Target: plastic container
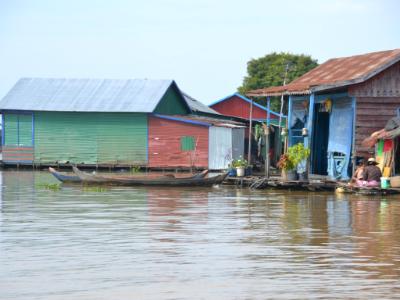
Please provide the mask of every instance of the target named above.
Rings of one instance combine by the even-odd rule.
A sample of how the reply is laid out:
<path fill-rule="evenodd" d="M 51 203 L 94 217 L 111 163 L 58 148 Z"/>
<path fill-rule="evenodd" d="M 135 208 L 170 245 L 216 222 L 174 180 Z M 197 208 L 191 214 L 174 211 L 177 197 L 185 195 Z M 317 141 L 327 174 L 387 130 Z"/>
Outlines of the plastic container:
<path fill-rule="evenodd" d="M 236 170 L 237 169 L 230 169 L 228 173 L 228 176 L 233 177 L 235 177 L 237 175 Z"/>
<path fill-rule="evenodd" d="M 386 189 L 390 187 L 390 178 L 386 177 L 382 177 L 380 178 L 381 182 L 381 187 L 382 189 Z"/>
<path fill-rule="evenodd" d="M 400 176 L 393 176 L 395 177 L 391 177 L 390 180 L 390 186 L 395 188 L 399 188 L 400 186 Z"/>
<path fill-rule="evenodd" d="M 244 177 L 245 175 L 245 167 L 237 167 L 236 169 L 237 177 Z"/>

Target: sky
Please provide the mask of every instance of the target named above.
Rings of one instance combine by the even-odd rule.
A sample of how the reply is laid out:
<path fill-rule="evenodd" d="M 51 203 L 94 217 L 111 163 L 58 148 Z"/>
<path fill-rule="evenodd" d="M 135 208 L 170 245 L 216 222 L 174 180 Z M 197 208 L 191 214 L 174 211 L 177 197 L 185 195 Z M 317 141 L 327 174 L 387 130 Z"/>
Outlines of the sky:
<path fill-rule="evenodd" d="M 354 55 L 376 51 L 400 48 L 400 23 L 398 19 L 400 8 L 400 0 L 281 0 L 277 1 L 261 0 L 157 0 L 0 0 L 0 97 L 4 96 L 20 77 L 89 78 L 122 78 L 174 79 L 182 90 L 206 104 L 210 103 L 236 92 L 246 74 L 247 61 L 273 52 L 285 52 L 310 55 L 321 63 L 330 58 Z"/>

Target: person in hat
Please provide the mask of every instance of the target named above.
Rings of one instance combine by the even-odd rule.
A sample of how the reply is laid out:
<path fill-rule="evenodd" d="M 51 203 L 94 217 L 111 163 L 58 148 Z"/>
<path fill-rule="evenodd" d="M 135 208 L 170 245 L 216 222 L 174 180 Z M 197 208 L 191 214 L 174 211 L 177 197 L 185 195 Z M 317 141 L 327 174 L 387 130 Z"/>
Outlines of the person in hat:
<path fill-rule="evenodd" d="M 366 166 L 363 171 L 363 176 L 362 180 L 357 180 L 357 184 L 360 186 L 364 186 L 371 187 L 379 186 L 380 180 L 382 176 L 382 174 L 380 168 L 376 166 L 378 164 L 374 158 L 369 158 Z"/>

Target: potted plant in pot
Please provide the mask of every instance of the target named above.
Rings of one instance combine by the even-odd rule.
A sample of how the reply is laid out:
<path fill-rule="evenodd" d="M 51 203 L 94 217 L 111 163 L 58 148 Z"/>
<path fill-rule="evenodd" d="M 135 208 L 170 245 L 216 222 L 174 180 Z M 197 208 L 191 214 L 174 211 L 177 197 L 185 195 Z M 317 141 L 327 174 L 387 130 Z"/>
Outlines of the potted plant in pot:
<path fill-rule="evenodd" d="M 298 173 L 302 180 L 306 179 L 306 168 L 307 160 L 310 155 L 310 149 L 305 147 L 303 143 L 299 143 L 297 144 L 292 146 L 288 148 L 288 154 L 292 161 L 295 167 L 295 169 Z M 302 170 L 300 170 L 300 166 L 302 166 Z"/>
<path fill-rule="evenodd" d="M 278 168 L 279 168 L 282 170 L 281 175 L 284 180 L 294 180 L 298 179 L 296 177 L 295 167 L 293 162 L 290 158 L 288 154 L 282 154 L 277 164 Z"/>
<path fill-rule="evenodd" d="M 240 156 L 238 159 L 234 159 L 232 162 L 232 167 L 236 169 L 236 173 L 238 177 L 243 177 L 245 174 L 245 170 L 248 166 L 248 162 Z"/>
<path fill-rule="evenodd" d="M 296 171 L 299 165 L 307 160 L 310 154 L 310 150 L 304 147 L 303 143 L 299 143 L 288 148 L 287 154 L 282 155 L 278 163 L 278 167 L 282 169 L 282 177 L 286 180 L 297 180 L 297 175 Z"/>

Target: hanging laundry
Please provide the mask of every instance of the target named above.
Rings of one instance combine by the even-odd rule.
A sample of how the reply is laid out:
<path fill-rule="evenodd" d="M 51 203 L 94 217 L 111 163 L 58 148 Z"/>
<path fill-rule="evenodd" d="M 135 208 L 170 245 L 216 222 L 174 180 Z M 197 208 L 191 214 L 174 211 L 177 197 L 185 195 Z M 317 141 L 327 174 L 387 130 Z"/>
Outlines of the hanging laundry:
<path fill-rule="evenodd" d="M 383 155 L 384 142 L 383 140 L 379 140 L 377 146 L 377 153 L 376 155 L 380 157 Z"/>
<path fill-rule="evenodd" d="M 392 151 L 393 147 L 393 140 L 384 140 L 383 152 L 388 152 Z"/>

